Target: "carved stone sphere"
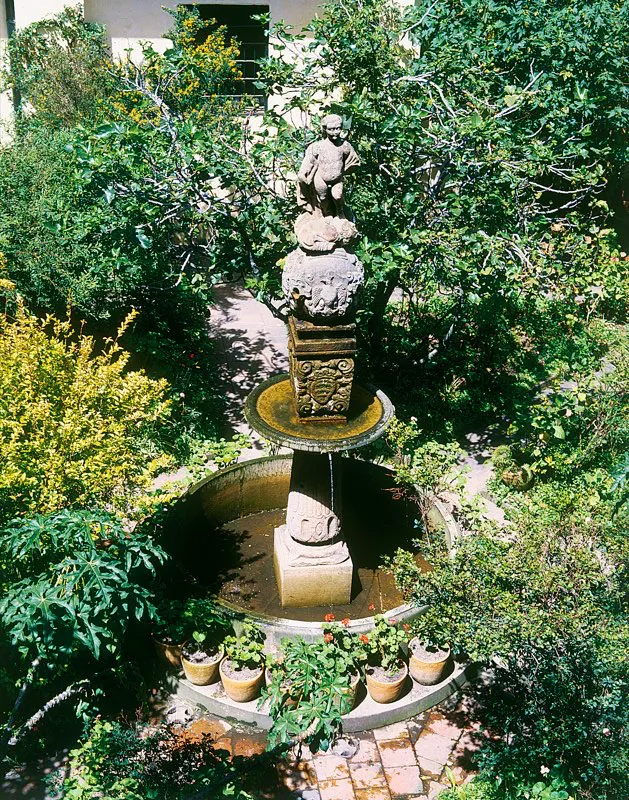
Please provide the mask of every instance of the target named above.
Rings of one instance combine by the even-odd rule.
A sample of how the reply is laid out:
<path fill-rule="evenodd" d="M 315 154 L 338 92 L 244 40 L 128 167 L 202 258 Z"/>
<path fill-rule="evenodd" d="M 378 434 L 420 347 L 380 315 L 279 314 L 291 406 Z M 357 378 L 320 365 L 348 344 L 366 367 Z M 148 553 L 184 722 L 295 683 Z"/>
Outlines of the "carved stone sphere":
<path fill-rule="evenodd" d="M 340 321 L 348 318 L 355 308 L 359 291 L 364 281 L 364 270 L 362 264 L 355 255 L 340 248 L 328 253 L 308 254 L 299 249 L 290 253 L 286 259 L 282 279 L 282 286 L 285 297 L 295 317 L 320 324 Z"/>

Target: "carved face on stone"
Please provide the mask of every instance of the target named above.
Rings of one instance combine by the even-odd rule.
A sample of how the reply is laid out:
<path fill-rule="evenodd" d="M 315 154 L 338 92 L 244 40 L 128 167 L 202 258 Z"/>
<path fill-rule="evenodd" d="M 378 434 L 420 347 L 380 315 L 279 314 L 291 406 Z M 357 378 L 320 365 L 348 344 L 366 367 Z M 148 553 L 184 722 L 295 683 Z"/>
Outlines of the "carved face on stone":
<path fill-rule="evenodd" d="M 322 123 L 322 127 L 323 133 L 331 139 L 335 141 L 341 138 L 342 124 L 342 119 L 339 115 L 331 114 L 323 118 Z"/>

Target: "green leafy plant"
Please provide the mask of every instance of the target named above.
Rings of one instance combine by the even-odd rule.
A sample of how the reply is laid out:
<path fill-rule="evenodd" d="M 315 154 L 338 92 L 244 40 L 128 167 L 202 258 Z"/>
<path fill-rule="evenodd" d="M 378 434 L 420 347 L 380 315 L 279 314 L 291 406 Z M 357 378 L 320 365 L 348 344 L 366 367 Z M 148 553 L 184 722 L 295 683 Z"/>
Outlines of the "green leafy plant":
<path fill-rule="evenodd" d="M 343 643 L 345 639 L 339 630 L 337 640 L 331 641 L 332 632 L 325 633 L 323 642 L 306 642 L 300 638 L 282 641 L 281 651 L 270 667 L 271 681 L 263 692 L 262 702 L 269 698 L 269 713 L 274 721 L 269 734 L 270 746 L 298 741 L 306 741 L 316 749 L 327 750 L 340 733 L 343 715 L 351 710 L 353 699 L 350 683 L 359 661 L 356 656 L 361 648 L 355 644 L 346 648 Z"/>
<path fill-rule="evenodd" d="M 224 753 L 215 750 L 210 735 L 194 735 L 180 728 L 162 726 L 157 730 L 141 725 L 136 728 L 113 722 L 95 719 L 82 743 L 70 753 L 71 770 L 59 788 L 67 800 L 88 800 L 98 795 L 115 800 L 166 800 L 181 797 L 183 787 L 208 792 L 212 797 L 251 800 L 254 796 L 244 789 L 256 785 L 256 766 L 260 775 L 269 757 L 260 758 L 247 765 L 244 759 L 227 760 Z"/>
<path fill-rule="evenodd" d="M 227 636 L 224 641 L 224 645 L 226 657 L 231 661 L 235 669 L 256 669 L 264 664 L 264 635 L 258 627 L 252 623 L 243 623 L 238 636 Z"/>
<path fill-rule="evenodd" d="M 327 614 L 323 628 L 324 649 L 334 658 L 340 672 L 346 674 L 356 674 L 362 667 L 366 659 L 366 653 L 364 644 L 356 633 L 351 632 L 348 627 L 350 621 L 348 617 L 340 622 L 335 621 L 333 614 Z"/>
<path fill-rule="evenodd" d="M 6 745 L 16 745 L 48 712 L 62 701 L 79 697 L 98 686 L 97 673 L 114 668 L 123 660 L 123 637 L 134 621 L 149 620 L 155 615 L 151 592 L 146 584 L 167 556 L 145 531 L 137 528 L 131 536 L 114 516 L 103 511 L 64 510 L 54 514 L 14 520 L 2 530 L 4 553 L 0 565 L 0 582 L 4 590 L 0 605 L 0 624 L 15 653 L 15 671 L 22 670 L 18 682 L 22 687 L 0 733 L 0 760 L 4 756 Z M 46 702 L 27 721 L 20 721 L 20 710 L 25 696 L 33 684 L 57 686 L 67 676 L 78 676 L 68 686 Z"/>
<path fill-rule="evenodd" d="M 4 459 L 4 468 L 0 477 L 0 517 L 8 518 L 16 514 L 54 511 L 66 506 L 86 506 L 101 504 L 129 513 L 148 490 L 155 474 L 172 462 L 166 454 L 162 428 L 170 414 L 166 380 L 151 380 L 144 372 L 128 370 L 130 354 L 118 342 L 133 315 L 119 328 L 117 338 L 97 344 L 93 338 L 76 332 L 71 323 L 50 317 L 40 321 L 19 304 L 13 317 L 6 313 L 0 317 L 0 390 L 13 401 L 0 405 L 0 438 Z"/>
<path fill-rule="evenodd" d="M 0 76 L 5 86 L 13 89 L 21 100 L 19 122 L 57 127 L 64 127 L 96 121 L 103 110 L 104 102 L 111 89 L 111 63 L 103 27 L 86 21 L 82 9 L 68 6 L 59 14 L 35 22 L 15 32 L 8 44 L 8 57 L 4 75 Z"/>
<path fill-rule="evenodd" d="M 394 674 L 400 669 L 401 655 L 400 647 L 408 641 L 408 637 L 405 631 L 399 628 L 394 621 L 387 620 L 385 616 L 381 614 L 374 617 L 374 627 L 366 634 L 359 637 L 362 643 L 364 643 L 370 665 L 380 667 L 389 674 Z"/>
<path fill-rule="evenodd" d="M 184 627 L 190 631 L 189 640 L 184 649 L 184 653 L 191 654 L 195 652 L 213 656 L 222 648 L 227 633 L 230 628 L 224 616 L 217 608 L 213 601 L 200 598 L 190 598 L 184 603 L 183 616 Z"/>

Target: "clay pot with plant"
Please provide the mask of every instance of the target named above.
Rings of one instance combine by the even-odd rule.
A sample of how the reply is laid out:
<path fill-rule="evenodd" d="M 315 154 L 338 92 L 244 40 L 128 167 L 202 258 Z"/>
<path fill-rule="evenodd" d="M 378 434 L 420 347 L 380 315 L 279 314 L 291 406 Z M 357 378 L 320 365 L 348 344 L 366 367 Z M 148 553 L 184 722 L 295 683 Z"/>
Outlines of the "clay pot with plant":
<path fill-rule="evenodd" d="M 239 636 L 229 636 L 224 639 L 225 658 L 221 661 L 219 669 L 221 680 L 226 693 L 233 701 L 243 703 L 256 699 L 260 693 L 264 678 L 264 637 L 262 631 L 256 626 L 250 623 L 244 623 Z"/>
<path fill-rule="evenodd" d="M 300 638 L 283 640 L 280 654 L 269 670 L 270 681 L 263 692 L 263 702 L 268 701 L 268 712 L 274 722 L 268 735 L 271 746 L 292 741 L 298 731 L 301 741 L 305 741 L 315 749 L 327 750 L 340 733 L 343 715 L 349 713 L 353 707 L 360 676 L 357 666 L 364 651 L 358 642 L 349 642 L 350 633 L 342 625 L 328 625 L 324 630 L 323 641 L 307 642 Z"/>
<path fill-rule="evenodd" d="M 223 641 L 225 630 L 219 625 L 211 628 L 193 631 L 190 639 L 183 645 L 181 663 L 187 679 L 195 685 L 208 685 L 217 681 L 219 676 L 219 664 L 224 655 Z"/>
<path fill-rule="evenodd" d="M 445 679 L 452 669 L 451 650 L 447 645 L 430 642 L 423 642 L 417 637 L 413 637 L 408 644 L 409 658 L 409 671 L 413 679 L 421 685 L 435 685 Z"/>
<path fill-rule="evenodd" d="M 162 601 L 157 607 L 151 633 L 155 650 L 160 660 L 166 667 L 180 669 L 182 647 L 186 637 L 186 625 L 183 614 L 183 603 Z"/>
<path fill-rule="evenodd" d="M 359 637 L 365 647 L 367 655 L 366 679 L 368 692 L 373 700 L 380 703 L 390 703 L 396 701 L 401 696 L 408 673 L 408 668 L 402 657 L 401 646 L 407 642 L 407 636 L 404 631 L 397 627 L 394 620 L 387 621 L 384 615 L 375 615 L 374 620 L 374 627 L 370 632 Z"/>

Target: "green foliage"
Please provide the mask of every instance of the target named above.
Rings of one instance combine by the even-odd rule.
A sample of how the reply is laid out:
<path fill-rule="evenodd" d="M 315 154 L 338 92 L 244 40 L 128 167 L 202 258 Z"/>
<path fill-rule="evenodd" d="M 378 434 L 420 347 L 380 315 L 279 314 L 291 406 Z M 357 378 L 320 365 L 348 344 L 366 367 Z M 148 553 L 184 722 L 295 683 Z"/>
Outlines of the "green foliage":
<path fill-rule="evenodd" d="M 123 636 L 131 621 L 151 618 L 153 611 L 151 594 L 143 583 L 166 558 L 165 553 L 147 534 L 136 529 L 131 537 L 113 516 L 101 511 L 63 511 L 58 513 L 13 521 L 4 528 L 2 535 L 4 549 L 1 578 L 5 593 L 0 603 L 0 621 L 11 642 L 23 656 L 32 658 L 36 655 L 50 665 L 57 660 L 62 664 L 81 649 L 97 659 L 106 654 L 120 659 Z"/>
<path fill-rule="evenodd" d="M 212 797 L 239 800 L 252 800 L 252 795 L 242 788 L 253 768 L 243 769 L 243 759 L 236 759 L 232 763 L 214 750 L 210 735 L 194 736 L 181 729 L 165 726 L 156 731 L 140 726 L 136 729 L 117 723 L 96 719 L 82 744 L 70 753 L 70 772 L 60 788 L 65 800 L 91 800 L 95 797 L 105 797 L 109 800 L 168 800 L 181 797 L 182 789 L 210 792 Z"/>
<path fill-rule="evenodd" d="M 99 503 L 125 512 L 137 505 L 139 493 L 147 490 L 154 475 L 170 462 L 161 449 L 162 428 L 170 414 L 165 381 L 150 380 L 143 372 L 127 370 L 129 354 L 123 350 L 117 339 L 105 341 L 98 351 L 94 338 L 75 332 L 70 322 L 48 317 L 41 321 L 18 305 L 14 318 L 6 314 L 0 318 L 0 391 L 4 399 L 0 404 L 0 439 L 4 460 L 0 483 L 0 514 L 5 520 L 17 514 L 43 513 L 69 506 L 84 507 Z M 131 317 L 117 332 L 121 336 Z"/>
<path fill-rule="evenodd" d="M 341 729 L 341 716 L 351 710 L 353 698 L 350 687 L 350 680 L 355 672 L 357 664 L 356 654 L 360 648 L 358 641 L 354 643 L 352 658 L 344 649 L 339 631 L 339 641 L 306 642 L 300 638 L 283 640 L 277 662 L 271 665 L 271 682 L 263 691 L 262 701 L 269 699 L 269 713 L 274 722 L 269 733 L 269 746 L 296 741 L 306 741 L 315 749 L 327 750 L 338 736 Z"/>
<path fill-rule="evenodd" d="M 327 615 L 325 623 L 323 627 L 324 647 L 334 659 L 338 669 L 343 674 L 350 674 L 358 672 L 362 667 L 366 659 L 366 653 L 364 643 L 357 634 L 351 632 L 348 628 L 349 618 L 344 619 L 341 623 L 335 622 L 332 615 Z"/>
<path fill-rule="evenodd" d="M 515 788 L 533 784 L 542 769 L 556 768 L 558 776 L 579 782 L 579 796 L 613 799 L 624 796 L 629 750 L 627 739 L 627 709 L 622 699 L 627 690 L 624 662 L 629 639 L 626 610 L 627 516 L 622 510 L 613 517 L 613 499 L 605 490 L 605 472 L 598 470 L 570 483 L 545 483 L 526 494 L 509 495 L 504 503 L 513 523 L 507 534 L 489 530 L 476 532 L 461 539 L 450 557 L 435 558 L 431 572 L 419 572 L 410 553 L 399 552 L 393 562 L 399 585 L 408 598 L 427 609 L 411 626 L 417 636 L 452 643 L 453 648 L 483 663 L 494 661 L 494 682 L 481 692 L 484 706 L 483 723 L 499 737 L 486 743 L 481 761 L 486 777 L 500 776 L 505 797 L 519 797 Z"/>
<path fill-rule="evenodd" d="M 263 650 L 264 646 L 264 636 L 261 630 L 253 624 L 245 622 L 242 625 L 238 636 L 227 636 L 224 641 L 224 645 L 226 657 L 230 659 L 236 669 L 256 669 L 264 664 Z"/>
<path fill-rule="evenodd" d="M 623 347 L 610 350 L 596 373 L 577 363 L 568 364 L 546 382 L 538 395 L 529 406 L 519 409 L 507 432 L 514 443 L 511 449 L 519 463 L 528 462 L 533 473 L 542 474 L 575 473 L 599 461 L 602 455 L 620 454 L 629 443 L 629 416 L 627 412 L 629 396 L 629 356 L 625 342 Z"/>
<path fill-rule="evenodd" d="M 102 111 L 103 101 L 111 87 L 109 55 L 102 26 L 84 21 L 84 11 L 76 7 L 66 7 L 60 14 L 35 22 L 11 36 L 8 43 L 8 68 L 3 77 L 4 84 L 18 92 L 21 102 L 21 113 L 28 119 L 34 115 L 35 123 L 56 128 L 73 126 L 78 123 L 95 121 Z"/>
<path fill-rule="evenodd" d="M 456 780 L 450 768 L 446 766 L 446 774 L 452 784 L 452 788 L 438 794 L 439 800 L 501 800 L 504 796 L 499 783 L 490 782 L 482 778 L 476 777 L 469 783 L 463 786 L 456 786 Z M 532 785 L 519 787 L 509 795 L 509 800 L 531 800 L 535 798 L 542 800 L 574 800 L 571 787 L 566 784 L 560 777 L 553 777 L 549 784 L 545 781 L 538 781 Z"/>
<path fill-rule="evenodd" d="M 293 106 L 316 109 L 315 94 L 352 122 L 352 141 L 362 160 L 350 199 L 364 236 L 358 252 L 368 271 L 369 314 L 381 315 L 395 285 L 404 287 L 412 301 L 420 305 L 436 291 L 450 293 L 473 307 L 485 297 L 512 299 L 545 293 L 572 303 L 573 313 L 580 313 L 574 297 L 584 295 L 585 306 L 624 307 L 628 288 L 606 220 L 609 212 L 601 196 L 607 178 L 626 160 L 625 42 L 629 23 L 624 3 L 620 12 L 611 0 L 563 2 L 544 0 L 512 4 L 471 0 L 447 4 L 418 3 L 403 11 L 389 0 L 360 0 L 349 7 L 334 5 L 308 27 L 314 43 L 305 46 L 304 62 L 290 62 L 295 39 L 284 27 L 276 31 L 283 46 L 268 62 L 265 73 L 271 87 L 299 88 Z M 594 52 L 602 69 L 594 74 L 589 67 Z"/>
<path fill-rule="evenodd" d="M 206 647 L 211 651 L 215 651 L 222 643 L 228 629 L 228 625 L 223 615 L 211 599 L 190 597 L 183 601 L 166 599 L 162 597 L 157 601 L 152 630 L 155 637 L 160 641 L 168 641 L 177 644 L 181 644 L 191 639 L 198 644 Z"/>

